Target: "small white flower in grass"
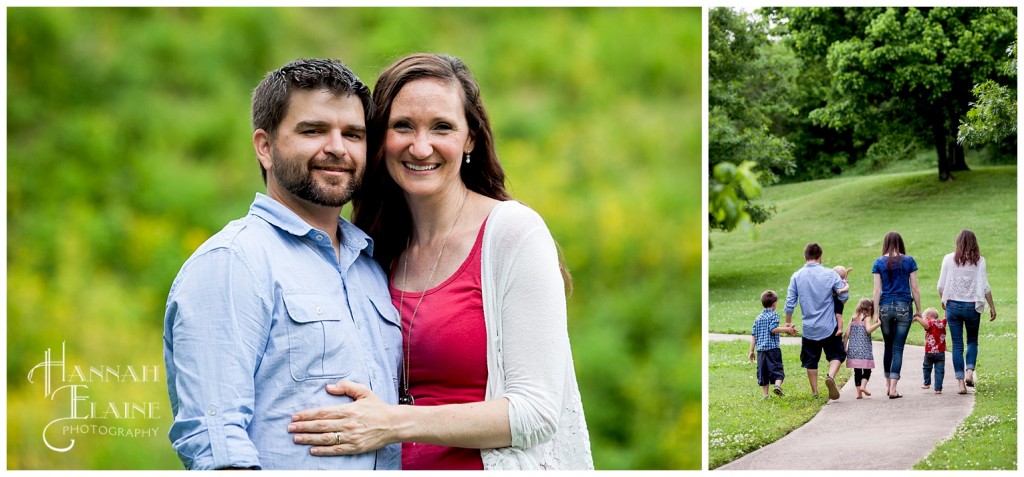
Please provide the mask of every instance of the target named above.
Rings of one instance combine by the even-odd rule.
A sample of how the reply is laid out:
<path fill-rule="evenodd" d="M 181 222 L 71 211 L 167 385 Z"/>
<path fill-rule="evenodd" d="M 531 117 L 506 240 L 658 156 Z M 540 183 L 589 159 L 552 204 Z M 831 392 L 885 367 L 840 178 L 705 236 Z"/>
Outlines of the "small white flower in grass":
<path fill-rule="evenodd" d="M 990 428 L 1004 423 L 1016 421 L 1016 417 L 1003 417 L 992 415 L 985 415 L 972 420 L 967 421 L 958 428 L 954 434 L 954 438 L 960 442 L 965 442 L 971 440 L 971 435 L 983 435 Z"/>

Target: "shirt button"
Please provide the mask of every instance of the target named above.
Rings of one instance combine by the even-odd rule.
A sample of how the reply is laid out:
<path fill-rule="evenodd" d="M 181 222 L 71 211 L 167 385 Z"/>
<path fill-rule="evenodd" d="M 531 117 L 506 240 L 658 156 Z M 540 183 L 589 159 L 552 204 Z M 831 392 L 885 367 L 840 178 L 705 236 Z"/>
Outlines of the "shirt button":
<path fill-rule="evenodd" d="M 208 415 L 212 416 L 216 415 L 217 411 L 217 407 L 212 405 L 208 407 L 207 412 Z"/>
<path fill-rule="evenodd" d="M 318 241 L 322 241 L 324 237 L 322 237 L 324 236 L 319 234 L 316 236 L 316 240 Z"/>
<path fill-rule="evenodd" d="M 319 315 L 323 313 L 322 308 L 319 306 L 317 306 L 315 310 L 316 314 L 318 314 Z"/>

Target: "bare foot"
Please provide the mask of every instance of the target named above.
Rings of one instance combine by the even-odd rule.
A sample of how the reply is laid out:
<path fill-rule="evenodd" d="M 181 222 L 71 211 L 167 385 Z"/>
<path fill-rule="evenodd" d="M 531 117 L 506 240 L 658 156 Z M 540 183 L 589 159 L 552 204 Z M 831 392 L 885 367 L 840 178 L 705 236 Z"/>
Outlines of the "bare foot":
<path fill-rule="evenodd" d="M 921 386 L 921 389 L 930 389 L 931 386 L 929 385 L 925 385 Z"/>
<path fill-rule="evenodd" d="M 938 390 L 936 391 L 935 392 L 936 395 L 941 395 L 942 393 L 942 391 L 940 390 Z"/>
<path fill-rule="evenodd" d="M 862 388 L 861 391 L 864 395 L 869 396 L 873 395 L 871 393 L 867 391 L 866 386 L 863 390 Z"/>

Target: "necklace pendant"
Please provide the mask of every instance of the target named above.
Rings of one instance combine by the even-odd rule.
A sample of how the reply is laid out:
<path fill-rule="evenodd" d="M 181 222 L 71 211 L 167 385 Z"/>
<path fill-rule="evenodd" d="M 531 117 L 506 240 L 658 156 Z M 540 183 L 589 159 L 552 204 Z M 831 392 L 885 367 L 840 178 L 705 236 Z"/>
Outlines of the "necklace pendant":
<path fill-rule="evenodd" d="M 412 395 L 408 393 L 404 393 L 400 395 L 398 402 L 401 405 L 414 405 L 414 399 Z"/>

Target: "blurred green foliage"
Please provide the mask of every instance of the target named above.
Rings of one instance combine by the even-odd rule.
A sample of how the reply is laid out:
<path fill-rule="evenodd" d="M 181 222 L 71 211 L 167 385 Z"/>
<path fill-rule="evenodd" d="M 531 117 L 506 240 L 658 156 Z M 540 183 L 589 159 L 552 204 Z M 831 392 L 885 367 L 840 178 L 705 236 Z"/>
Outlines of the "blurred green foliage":
<path fill-rule="evenodd" d="M 245 214 L 255 192 L 264 190 L 251 145 L 248 95 L 265 73 L 297 57 L 339 57 L 372 86 L 378 72 L 400 56 L 417 51 L 445 52 L 464 59 L 480 82 L 512 193 L 544 215 L 575 278 L 575 291 L 569 302 L 571 338 L 598 469 L 699 469 L 701 456 L 700 209 L 700 10 L 696 8 L 435 8 L 11 8 L 7 9 L 8 346 L 8 468 L 180 469 L 166 436 L 171 417 L 162 371 L 157 382 L 91 383 L 87 393 L 94 402 L 160 402 L 160 420 L 92 419 L 90 425 L 160 428 L 154 437 L 81 436 L 66 454 L 49 451 L 40 440 L 43 425 L 68 414 L 65 403 L 45 398 L 41 383 L 25 379 L 48 347 L 56 350 L 66 341 L 68 365 L 161 366 L 162 311 L 171 281 L 190 252 L 230 220 Z"/>

